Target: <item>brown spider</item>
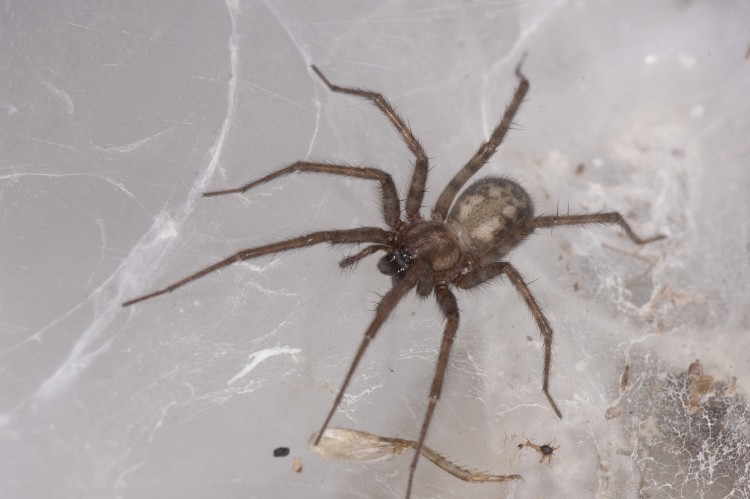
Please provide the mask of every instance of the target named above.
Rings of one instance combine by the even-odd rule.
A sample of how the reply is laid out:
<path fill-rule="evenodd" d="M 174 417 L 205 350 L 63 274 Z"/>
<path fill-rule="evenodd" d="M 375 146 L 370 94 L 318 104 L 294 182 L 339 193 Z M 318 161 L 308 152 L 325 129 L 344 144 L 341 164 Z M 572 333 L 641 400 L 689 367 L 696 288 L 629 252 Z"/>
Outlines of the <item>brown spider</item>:
<path fill-rule="evenodd" d="M 491 158 L 509 130 L 529 88 L 529 82 L 521 71 L 522 60 L 514 70 L 519 82 L 509 106 L 489 138 L 455 176 L 441 193 L 428 220 L 420 214 L 429 169 L 427 155 L 407 124 L 382 95 L 368 90 L 339 86 L 330 82 L 316 66 L 310 67 L 331 91 L 355 96 L 371 101 L 387 118 L 398 131 L 416 159 L 402 220 L 399 197 L 391 175 L 378 168 L 316 162 L 299 161 L 237 188 L 203 193 L 205 197 L 244 192 L 263 183 L 294 172 L 322 173 L 377 181 L 382 191 L 382 212 L 387 228 L 370 227 L 314 232 L 280 242 L 242 250 L 165 288 L 125 302 L 122 306 L 128 306 L 172 291 L 190 282 L 233 263 L 283 251 L 325 243 L 336 245 L 369 243 L 361 251 L 342 260 L 340 266 L 345 268 L 378 251 L 386 253 L 378 262 L 378 270 L 392 278 L 393 286 L 382 298 L 356 352 L 338 393 L 318 433 L 317 445 L 329 424 L 370 342 L 401 299 L 414 287 L 419 296 L 425 298 L 433 294 L 446 321 L 439 355 L 426 410 L 410 467 L 406 496 L 410 497 L 416 467 L 441 390 L 452 344 L 459 324 L 459 313 L 456 299 L 450 288 L 470 289 L 506 275 L 534 316 L 543 338 L 543 375 L 542 390 L 557 417 L 563 417 L 549 390 L 553 330 L 521 275 L 504 257 L 536 229 L 568 225 L 603 224 L 618 224 L 635 244 L 644 244 L 665 237 L 660 235 L 644 239 L 637 236 L 618 212 L 534 216 L 531 198 L 521 186 L 507 178 L 487 177 L 472 184 L 455 200 L 457 194 L 471 177 Z"/>

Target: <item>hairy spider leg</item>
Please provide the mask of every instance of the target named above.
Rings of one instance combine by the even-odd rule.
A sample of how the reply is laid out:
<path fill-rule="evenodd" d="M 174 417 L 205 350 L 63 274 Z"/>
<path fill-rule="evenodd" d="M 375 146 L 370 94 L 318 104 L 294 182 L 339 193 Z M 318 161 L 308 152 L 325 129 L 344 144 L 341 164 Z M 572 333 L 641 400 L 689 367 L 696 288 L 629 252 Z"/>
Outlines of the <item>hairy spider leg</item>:
<path fill-rule="evenodd" d="M 358 462 L 363 463 L 377 461 L 400 455 L 407 450 L 416 448 L 417 442 L 412 440 L 381 436 L 361 431 L 343 428 L 330 428 L 322 439 L 319 447 L 314 446 L 313 442 L 317 437 L 318 433 L 312 434 L 309 444 L 315 453 L 326 459 L 347 462 Z M 470 470 L 451 461 L 426 445 L 422 445 L 421 454 L 427 459 L 446 472 L 465 482 L 474 483 L 506 482 L 512 480 L 522 479 L 522 475 L 498 475 L 483 471 L 476 471 Z M 521 449 L 525 444 L 518 444 Z"/>
<path fill-rule="evenodd" d="M 413 222 L 421 219 L 420 210 L 425 190 L 429 166 L 429 160 L 422 146 L 416 138 L 413 132 L 403 118 L 398 114 L 390 103 L 382 94 L 364 89 L 345 87 L 331 83 L 316 66 L 312 64 L 311 68 L 330 90 L 334 92 L 357 96 L 370 101 L 384 114 L 401 135 L 408 148 L 415 157 L 415 161 L 412 178 L 409 189 L 405 210 L 407 220 Z"/>
<path fill-rule="evenodd" d="M 416 468 L 421 453 L 423 448 L 427 433 L 437 402 L 440 397 L 450 354 L 459 323 L 459 311 L 455 296 L 449 289 L 446 283 L 440 283 L 435 288 L 435 298 L 446 321 L 436 368 L 430 391 L 428 406 L 424 416 L 422 425 L 415 449 L 415 453 L 410 465 L 410 470 L 407 488 L 406 497 L 410 497 Z"/>
<path fill-rule="evenodd" d="M 589 213 L 570 215 L 538 216 L 534 219 L 533 224 L 534 228 L 554 227 L 570 225 L 581 226 L 589 224 L 615 224 L 619 225 L 633 242 L 639 245 L 650 243 L 664 238 L 667 236 L 659 234 L 646 238 L 642 238 L 635 233 L 619 212 L 602 212 L 600 213 Z"/>
<path fill-rule="evenodd" d="M 474 155 L 452 179 L 439 196 L 432 213 L 432 219 L 440 221 L 445 220 L 449 209 L 453 202 L 456 195 L 470 178 L 494 155 L 497 149 L 501 144 L 512 125 L 513 120 L 519 109 L 529 89 L 530 85 L 528 79 L 520 70 L 527 54 L 524 54 L 514 71 L 519 81 L 510 104 L 508 105 L 500 122 L 493 131 L 489 139 L 483 143 Z"/>
<path fill-rule="evenodd" d="M 125 307 L 168 293 L 210 273 L 237 262 L 250 259 L 264 255 L 310 246 L 326 242 L 333 244 L 345 244 L 372 243 L 389 244 L 392 238 L 392 233 L 383 229 L 375 227 L 363 227 L 363 228 L 314 232 L 306 235 L 262 246 L 242 250 L 228 257 L 162 289 L 125 302 L 121 305 Z"/>
<path fill-rule="evenodd" d="M 459 276 L 456 280 L 456 285 L 462 289 L 469 289 L 485 283 L 503 275 L 507 276 L 531 312 L 536 321 L 543 340 L 543 381 L 542 390 L 555 413 L 560 419 L 563 415 L 549 392 L 549 385 L 552 355 L 553 330 L 536 299 L 533 295 L 519 272 L 509 262 L 496 262 Z"/>
<path fill-rule="evenodd" d="M 377 251 L 387 251 L 391 249 L 391 246 L 387 245 L 371 245 L 366 247 L 359 252 L 346 258 L 342 259 L 339 263 L 340 268 L 345 269 L 356 265 L 360 260 L 369 256 Z"/>
<path fill-rule="evenodd" d="M 405 273 L 403 278 L 391 289 L 386 293 L 376 307 L 375 316 L 366 330 L 332 406 L 323 423 L 314 442 L 314 446 L 318 445 L 334 414 L 341 402 L 355 371 L 369 344 L 401 299 L 416 285 L 419 278 L 429 271 L 429 263 L 424 260 L 417 260 Z"/>
<path fill-rule="evenodd" d="M 203 198 L 235 193 L 243 193 L 252 188 L 270 181 L 282 176 L 297 172 L 304 172 L 321 173 L 379 181 L 381 186 L 382 212 L 385 223 L 392 228 L 396 228 L 400 222 L 400 203 L 397 191 L 391 175 L 378 168 L 353 166 L 338 164 L 302 161 L 298 161 L 237 188 L 207 192 L 203 193 Z"/>

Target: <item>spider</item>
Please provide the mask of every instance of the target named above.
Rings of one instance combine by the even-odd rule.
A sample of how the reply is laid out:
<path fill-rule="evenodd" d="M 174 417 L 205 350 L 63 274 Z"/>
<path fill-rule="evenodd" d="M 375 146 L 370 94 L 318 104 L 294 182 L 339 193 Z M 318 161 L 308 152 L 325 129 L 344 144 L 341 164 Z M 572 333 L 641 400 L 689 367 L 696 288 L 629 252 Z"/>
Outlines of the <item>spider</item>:
<path fill-rule="evenodd" d="M 541 456 L 539 463 L 541 463 L 546 459 L 548 460 L 548 464 L 551 464 L 551 460 L 554 455 L 554 452 L 560 447 L 556 445 L 554 447 L 551 442 L 547 444 L 538 445 L 534 443 L 527 439 L 525 443 L 518 444 L 517 448 L 522 449 L 525 447 L 530 447 L 536 450 Z"/>
<path fill-rule="evenodd" d="M 534 216 L 532 202 L 526 191 L 517 183 L 504 177 L 486 177 L 471 184 L 456 198 L 460 190 L 492 156 L 503 141 L 529 89 L 529 82 L 521 69 L 525 55 L 514 69 L 518 84 L 501 120 L 489 137 L 442 191 L 433 207 L 430 218 L 424 218 L 420 212 L 425 191 L 429 166 L 428 156 L 408 125 L 384 96 L 374 91 L 333 84 L 314 64 L 310 67 L 331 92 L 352 95 L 369 101 L 381 111 L 399 133 L 415 160 L 403 213 L 400 199 L 391 175 L 378 168 L 323 162 L 298 161 L 237 188 L 207 192 L 202 195 L 208 197 L 245 192 L 252 188 L 291 173 L 320 173 L 369 180 L 379 183 L 382 202 L 382 215 L 387 228 L 369 227 L 315 232 L 278 242 L 242 250 L 160 290 L 130 300 L 122 304 L 128 306 L 168 293 L 208 274 L 237 262 L 262 256 L 323 243 L 334 245 L 368 244 L 362 250 L 339 261 L 340 268 L 347 268 L 377 252 L 385 253 L 376 265 L 380 272 L 392 278 L 392 287 L 379 302 L 330 409 L 318 433 L 317 445 L 336 411 L 368 346 L 401 299 L 413 289 L 422 298 L 434 296 L 445 322 L 439 354 L 426 408 L 410 466 L 405 497 L 410 498 L 417 463 L 441 392 L 451 349 L 459 324 L 459 310 L 452 288 L 468 290 L 505 276 L 517 291 L 535 319 L 543 340 L 542 391 L 556 416 L 563 417 L 549 390 L 553 331 L 539 304 L 519 272 L 504 257 L 537 229 L 563 226 L 595 224 L 618 224 L 633 242 L 640 245 L 661 239 L 662 235 L 641 239 L 618 212 Z"/>

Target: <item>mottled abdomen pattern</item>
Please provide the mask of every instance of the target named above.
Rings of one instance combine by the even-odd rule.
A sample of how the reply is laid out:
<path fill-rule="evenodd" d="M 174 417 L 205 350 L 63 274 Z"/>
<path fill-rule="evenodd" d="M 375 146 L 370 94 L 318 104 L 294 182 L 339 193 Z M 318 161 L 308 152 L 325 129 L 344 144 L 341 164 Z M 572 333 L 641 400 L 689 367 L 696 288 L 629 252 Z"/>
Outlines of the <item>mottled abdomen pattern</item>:
<path fill-rule="evenodd" d="M 463 252 L 475 255 L 481 255 L 491 252 L 504 253 L 512 247 L 514 243 L 526 236 L 525 231 L 516 230 L 529 224 L 533 217 L 533 206 L 530 197 L 520 185 L 506 178 L 487 177 L 472 184 L 460 195 L 452 207 L 447 219 L 447 227 L 456 237 Z"/>

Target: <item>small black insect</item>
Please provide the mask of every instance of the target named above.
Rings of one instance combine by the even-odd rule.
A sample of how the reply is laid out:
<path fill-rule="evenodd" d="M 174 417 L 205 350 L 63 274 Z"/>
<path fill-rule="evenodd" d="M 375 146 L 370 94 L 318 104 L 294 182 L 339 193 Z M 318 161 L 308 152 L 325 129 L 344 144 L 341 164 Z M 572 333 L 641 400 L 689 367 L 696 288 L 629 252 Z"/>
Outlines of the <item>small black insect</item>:
<path fill-rule="evenodd" d="M 428 219 L 420 214 L 429 168 L 427 154 L 404 120 L 381 94 L 367 90 L 334 85 L 313 65 L 312 70 L 331 91 L 355 96 L 371 101 L 394 126 L 416 159 L 403 213 L 400 199 L 391 175 L 381 169 L 320 162 L 298 161 L 238 188 L 203 193 L 205 197 L 244 192 L 279 177 L 296 172 L 319 173 L 376 181 L 380 186 L 383 216 L 386 228 L 372 227 L 314 232 L 272 244 L 242 250 L 162 289 L 125 302 L 125 307 L 172 291 L 188 283 L 236 262 L 322 243 L 337 245 L 368 244 L 362 250 L 339 263 L 343 269 L 379 251 L 384 253 L 377 266 L 382 273 L 392 278 L 393 287 L 382 298 L 355 354 L 341 386 L 318 434 L 317 445 L 338 407 L 369 344 L 401 299 L 414 288 L 420 297 L 434 296 L 446 322 L 428 401 L 410 467 L 406 496 L 410 497 L 416 467 L 441 390 L 453 341 L 459 325 L 459 310 L 452 288 L 470 289 L 505 276 L 516 289 L 534 317 L 543 338 L 543 363 L 542 390 L 557 417 L 563 417 L 549 390 L 553 331 L 539 304 L 516 268 L 503 258 L 537 229 L 592 224 L 618 224 L 634 243 L 643 244 L 660 239 L 661 235 L 643 239 L 637 236 L 618 212 L 535 216 L 531 199 L 520 185 L 506 178 L 488 177 L 471 184 L 456 198 L 469 179 L 490 159 L 504 139 L 529 89 L 529 82 L 521 71 L 522 60 L 514 71 L 520 82 L 501 120 L 488 139 L 450 181 L 437 200 Z"/>
<path fill-rule="evenodd" d="M 277 458 L 281 457 L 285 457 L 289 455 L 291 450 L 287 447 L 279 447 L 273 450 L 273 456 Z"/>
<path fill-rule="evenodd" d="M 555 451 L 560 447 L 558 446 L 552 446 L 551 443 L 539 445 L 534 443 L 527 439 L 525 443 L 518 444 L 518 448 L 521 449 L 524 447 L 530 447 L 534 449 L 541 454 L 540 463 L 547 459 L 550 464 Z"/>

